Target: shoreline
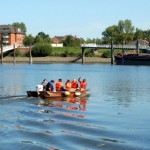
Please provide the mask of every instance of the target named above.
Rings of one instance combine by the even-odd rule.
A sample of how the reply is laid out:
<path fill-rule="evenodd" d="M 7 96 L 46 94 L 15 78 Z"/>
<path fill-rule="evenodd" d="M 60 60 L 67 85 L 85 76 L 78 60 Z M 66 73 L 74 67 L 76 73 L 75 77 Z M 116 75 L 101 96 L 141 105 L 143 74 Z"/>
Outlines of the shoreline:
<path fill-rule="evenodd" d="M 77 57 L 31 57 L 33 58 L 27 57 L 15 57 L 15 63 L 31 63 L 29 62 L 36 63 L 82 63 L 82 59 L 79 59 L 78 61 Z M 84 63 L 109 63 L 111 62 L 111 58 L 107 58 L 93 57 L 84 57 Z M 14 57 L 4 57 L 3 59 L 3 63 L 14 63 Z"/>

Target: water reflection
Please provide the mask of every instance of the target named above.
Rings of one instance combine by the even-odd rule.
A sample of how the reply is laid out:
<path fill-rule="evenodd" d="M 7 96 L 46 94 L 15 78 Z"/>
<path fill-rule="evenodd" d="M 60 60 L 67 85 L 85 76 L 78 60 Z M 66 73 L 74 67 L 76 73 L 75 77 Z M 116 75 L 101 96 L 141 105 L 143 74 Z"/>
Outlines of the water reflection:
<path fill-rule="evenodd" d="M 58 111 L 59 110 L 53 109 L 48 109 L 40 110 L 41 113 L 45 113 L 58 115 L 62 115 L 68 117 L 84 118 L 85 116 L 83 114 L 79 114 L 80 111 L 86 111 L 87 102 L 88 98 L 86 97 L 79 98 L 77 97 L 66 97 L 68 98 L 63 99 L 65 98 L 58 99 L 44 100 L 40 100 L 38 104 L 39 106 L 43 106 L 47 108 L 48 107 L 62 109 Z M 44 120 L 44 122 L 54 122 L 54 120 Z M 78 112 L 76 113 L 71 113 L 75 111 L 76 111 Z"/>
<path fill-rule="evenodd" d="M 38 105 L 43 106 L 56 107 L 60 108 L 58 107 L 62 108 L 61 107 L 71 110 L 77 110 L 86 111 L 86 107 L 88 98 L 86 97 L 78 98 L 80 97 L 68 97 L 66 98 L 61 98 L 57 99 L 59 98 L 55 99 L 43 100 L 41 99 L 38 103 Z M 48 113 L 52 113 L 51 111 L 49 112 L 48 110 Z"/>

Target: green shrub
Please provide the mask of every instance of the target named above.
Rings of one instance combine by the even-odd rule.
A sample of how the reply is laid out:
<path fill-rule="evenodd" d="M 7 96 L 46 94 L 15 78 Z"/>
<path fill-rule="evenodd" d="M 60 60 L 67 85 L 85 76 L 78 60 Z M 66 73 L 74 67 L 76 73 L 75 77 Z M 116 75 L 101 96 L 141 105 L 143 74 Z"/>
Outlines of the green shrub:
<path fill-rule="evenodd" d="M 40 57 L 51 56 L 52 52 L 52 48 L 50 44 L 45 44 L 37 43 L 39 44 L 35 44 L 32 49 L 32 56 L 35 57 Z"/>
<path fill-rule="evenodd" d="M 18 57 L 24 57 L 26 55 L 22 53 L 21 53 L 19 49 L 17 48 L 15 51 L 15 56 Z M 13 51 L 9 54 L 12 58 L 14 55 L 14 51 Z"/>
<path fill-rule="evenodd" d="M 111 51 L 109 50 L 110 51 L 106 51 L 100 56 L 103 58 L 111 58 Z"/>
<path fill-rule="evenodd" d="M 85 57 L 92 57 L 93 55 L 92 50 L 91 49 L 87 49 L 87 51 L 85 51 Z"/>

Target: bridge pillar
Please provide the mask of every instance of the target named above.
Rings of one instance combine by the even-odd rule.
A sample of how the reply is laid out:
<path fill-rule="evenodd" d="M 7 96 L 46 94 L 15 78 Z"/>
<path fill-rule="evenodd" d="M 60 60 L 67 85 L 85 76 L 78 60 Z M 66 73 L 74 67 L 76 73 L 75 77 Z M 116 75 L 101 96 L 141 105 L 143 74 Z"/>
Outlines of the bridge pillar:
<path fill-rule="evenodd" d="M 92 56 L 94 56 L 94 48 L 92 48 Z"/>
<path fill-rule="evenodd" d="M 32 56 L 31 49 L 32 49 L 30 44 L 29 48 L 29 52 L 30 56 L 28 57 L 30 57 L 29 62 L 31 65 L 32 61 Z"/>
<path fill-rule="evenodd" d="M 111 63 L 113 66 L 114 62 L 114 49 L 113 40 L 111 43 Z"/>
<path fill-rule="evenodd" d="M 125 42 L 123 40 L 122 49 L 122 53 L 124 57 L 125 51 L 124 47 L 125 43 Z"/>
<path fill-rule="evenodd" d="M 139 43 L 138 39 L 136 44 L 137 54 L 139 54 Z"/>
<path fill-rule="evenodd" d="M 14 52 L 13 62 L 15 65 L 16 61 L 16 53 L 15 42 L 13 46 Z"/>
<path fill-rule="evenodd" d="M 3 64 L 3 44 L 1 44 L 1 64 Z"/>
<path fill-rule="evenodd" d="M 82 48 L 82 65 L 84 61 L 84 52 L 85 48 Z"/>

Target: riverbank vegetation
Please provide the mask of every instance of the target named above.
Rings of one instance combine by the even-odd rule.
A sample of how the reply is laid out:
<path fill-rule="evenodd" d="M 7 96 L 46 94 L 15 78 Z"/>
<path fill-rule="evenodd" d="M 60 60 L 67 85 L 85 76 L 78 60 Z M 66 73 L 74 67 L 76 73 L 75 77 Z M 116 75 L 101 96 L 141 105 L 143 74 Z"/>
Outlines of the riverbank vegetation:
<path fill-rule="evenodd" d="M 47 56 L 54 57 L 80 57 L 81 55 L 81 48 L 79 47 L 64 47 L 60 48 L 52 47 L 46 48 L 46 46 L 40 46 L 38 45 L 32 48 L 32 56 L 35 57 L 40 57 L 44 56 L 43 57 Z M 98 49 L 92 52 L 91 49 L 86 49 L 85 52 L 85 57 L 94 57 L 109 58 L 111 57 L 111 53 L 110 49 Z M 21 49 L 17 48 L 16 51 L 16 56 L 19 57 L 29 57 L 29 47 L 28 50 L 26 52 L 22 52 Z M 121 52 L 123 50 L 119 49 L 121 50 L 115 50 L 114 52 L 115 56 L 116 54 Z M 9 54 L 12 56 L 13 56 L 13 53 Z M 42 49 L 45 48 L 45 50 Z"/>
<path fill-rule="evenodd" d="M 63 47 L 51 47 L 52 42 L 53 44 L 53 39 L 47 34 L 43 32 L 39 32 L 34 38 L 34 36 L 30 34 L 25 37 L 23 43 L 24 41 L 24 46 L 28 47 L 32 47 L 32 56 L 34 57 L 49 56 L 72 57 L 77 57 L 81 55 L 81 50 L 80 45 L 83 44 L 93 43 L 96 44 L 110 44 L 112 40 L 115 44 L 127 44 L 134 41 L 135 40 L 139 39 L 143 39 L 149 41 L 150 41 L 150 30 L 144 30 L 137 28 L 133 25 L 131 20 L 125 19 L 127 20 L 119 20 L 118 24 L 109 26 L 102 32 L 102 38 L 96 38 L 92 39 L 88 38 L 86 40 L 82 38 L 71 38 L 74 36 L 68 35 L 66 36 L 65 40 L 61 41 L 63 45 Z M 85 56 L 92 57 L 96 56 L 101 57 L 109 58 L 110 56 L 110 50 L 105 50 L 107 49 L 101 50 L 96 50 L 93 52 L 89 49 L 90 50 L 86 49 L 85 54 Z M 28 31 L 24 23 L 14 23 L 11 25 L 18 27 L 20 27 L 24 32 Z M 15 52 L 17 56 L 28 56 L 30 52 L 24 53 L 20 52 L 19 49 Z M 115 50 L 115 54 L 119 52 L 121 52 L 121 50 Z"/>

